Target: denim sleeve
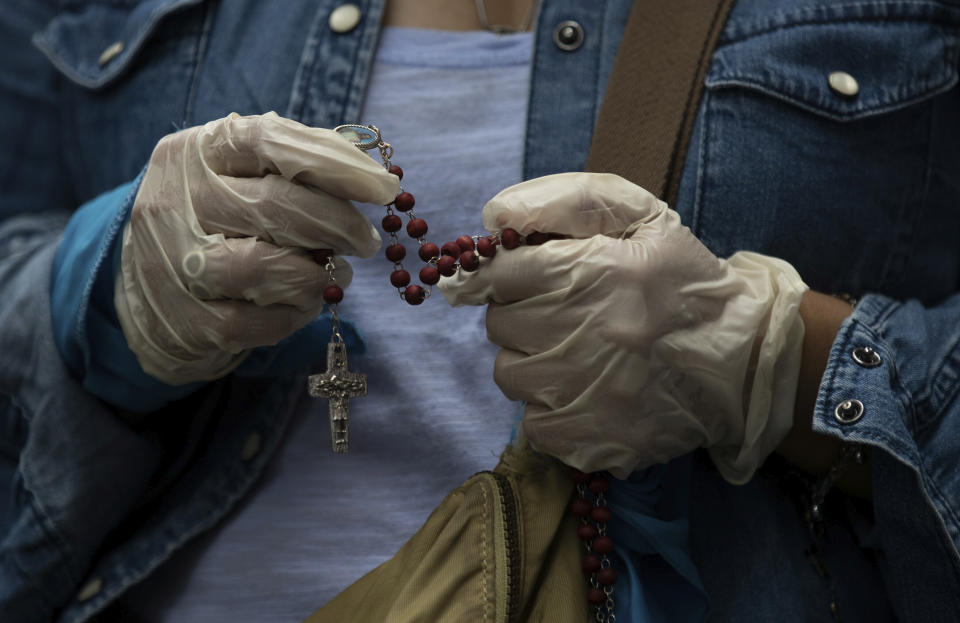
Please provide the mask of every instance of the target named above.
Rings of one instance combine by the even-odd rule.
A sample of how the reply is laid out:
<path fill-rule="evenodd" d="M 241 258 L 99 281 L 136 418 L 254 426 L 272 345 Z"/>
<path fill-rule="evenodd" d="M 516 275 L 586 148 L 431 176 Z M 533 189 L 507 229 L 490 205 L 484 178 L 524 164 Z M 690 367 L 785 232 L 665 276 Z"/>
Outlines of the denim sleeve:
<path fill-rule="evenodd" d="M 819 392 L 814 419 L 814 430 L 842 439 L 872 445 L 873 489 L 877 531 L 885 555 L 881 563 L 888 585 L 902 588 L 890 594 L 903 620 L 941 620 L 942 612 L 960 612 L 960 475 L 957 459 L 960 441 L 960 294 L 955 294 L 936 306 L 924 308 L 918 301 L 899 302 L 877 294 L 865 297 L 841 328 L 834 343 Z M 837 408 L 848 400 L 860 402 L 853 410 Z M 863 347 L 871 347 L 880 359 L 863 356 Z M 939 594 L 938 600 L 923 600 L 917 596 Z"/>

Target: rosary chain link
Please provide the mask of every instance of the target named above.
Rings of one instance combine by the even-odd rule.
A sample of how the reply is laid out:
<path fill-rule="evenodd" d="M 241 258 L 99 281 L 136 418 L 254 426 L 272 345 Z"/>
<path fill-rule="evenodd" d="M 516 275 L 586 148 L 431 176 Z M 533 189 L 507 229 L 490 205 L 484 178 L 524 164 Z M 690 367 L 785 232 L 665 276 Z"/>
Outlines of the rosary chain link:
<path fill-rule="evenodd" d="M 380 130 L 374 125 L 358 126 L 358 124 L 349 124 L 334 129 L 363 127 L 373 132 L 376 138 L 376 143 L 360 141 L 355 141 L 355 145 L 363 151 L 369 151 L 376 148 L 379 153 L 383 167 L 389 171 L 393 166 L 391 160 L 394 154 L 394 149 L 391 144 L 383 140 Z M 424 284 L 420 286 L 408 286 L 403 289 L 397 288 L 402 299 L 414 305 L 419 304 L 432 296 L 432 285 Z M 473 241 L 473 250 L 475 254 L 479 255 L 478 249 L 479 241 L 484 238 L 489 239 L 495 246 L 500 244 L 499 236 L 493 235 L 475 235 L 470 237 Z M 427 259 L 421 258 L 427 266 L 438 267 L 443 254 L 439 254 Z M 430 242 L 422 235 L 417 236 L 412 236 L 421 248 Z M 451 266 L 452 272 L 445 276 L 451 276 L 464 269 L 458 261 Z M 389 232 L 391 245 L 398 245 L 402 246 L 399 239 L 394 232 Z M 418 218 L 410 205 L 410 210 L 400 210 L 407 213 L 410 223 Z M 392 202 L 385 206 L 387 216 L 395 215 Z M 403 270 L 402 263 L 394 262 L 395 270 Z M 407 194 L 402 183 L 399 187 L 400 194 Z M 416 297 L 416 299 L 408 299 L 408 294 Z M 411 234 L 411 229 L 408 224 L 407 233 Z M 475 263 L 470 272 L 479 266 Z M 527 18 L 534 14 L 532 8 Z M 398 176 L 402 178 L 402 171 L 398 171 Z M 408 199 L 412 205 L 412 196 Z M 480 259 L 475 257 L 473 261 Z"/>
<path fill-rule="evenodd" d="M 613 597 L 614 588 L 611 584 L 610 586 L 603 586 L 603 590 L 607 598 L 604 604 L 597 606 L 597 612 L 602 615 L 601 621 L 608 623 L 615 620 L 615 603 Z M 601 569 L 609 569 L 612 565 L 612 561 L 606 553 L 601 556 Z M 607 501 L 604 493 L 601 492 L 596 495 L 596 505 L 606 507 Z M 606 536 L 607 532 L 607 522 L 598 522 L 597 527 L 599 536 Z"/>
<path fill-rule="evenodd" d="M 432 286 L 425 286 L 422 291 L 423 293 L 423 301 L 429 299 L 432 293 Z M 414 238 L 418 244 L 418 247 L 421 247 L 428 242 L 423 236 Z M 412 209 L 407 212 L 408 220 L 411 223 L 416 217 L 415 210 Z M 431 259 L 425 263 L 428 264 L 435 264 L 435 260 Z M 405 298 L 405 291 L 401 289 L 401 298 Z M 388 205 L 388 212 L 392 214 L 392 212 Z M 401 192 L 403 191 L 403 187 L 401 185 Z M 387 166 L 389 169 L 389 164 Z"/>
<path fill-rule="evenodd" d="M 815 486 L 811 496 L 809 511 L 813 520 L 818 521 L 822 516 L 822 506 L 827 494 L 842 474 L 843 470 L 851 459 L 857 464 L 862 464 L 864 460 L 863 446 L 856 443 L 845 443 L 840 455 L 829 468 L 828 472 Z"/>
<path fill-rule="evenodd" d="M 385 168 L 389 169 L 391 163 L 390 160 L 393 156 L 394 152 L 392 145 L 386 142 L 381 140 L 377 146 L 382 160 L 384 164 Z"/>
<path fill-rule="evenodd" d="M 863 444 L 849 442 L 844 444 L 840 454 L 822 478 L 812 487 L 809 496 L 805 519 L 811 543 L 810 547 L 806 549 L 806 555 L 826 585 L 829 600 L 828 609 L 834 622 L 840 622 L 839 609 L 837 603 L 837 587 L 828 569 L 823 549 L 824 520 L 823 507 L 827 495 L 851 460 L 857 464 L 862 464 L 865 459 Z"/>
<path fill-rule="evenodd" d="M 593 588 L 602 590 L 606 597 L 605 601 L 594 606 L 594 618 L 599 623 L 615 623 L 616 619 L 615 612 L 615 602 L 613 596 L 614 586 L 600 586 L 596 573 L 592 573 L 588 580 L 588 585 Z M 587 485 L 579 482 L 576 486 L 577 495 L 581 498 L 589 499 Z M 607 532 L 607 522 L 594 522 L 597 536 L 605 536 Z M 612 559 L 606 554 L 600 554 L 601 569 L 609 569 L 612 565 Z M 595 495 L 595 506 L 607 506 L 606 496 L 602 492 Z M 587 555 L 593 554 L 592 539 L 583 539 L 583 545 Z M 591 521 L 585 516 L 580 518 L 581 525 L 591 525 Z"/>
<path fill-rule="evenodd" d="M 338 303 L 328 303 L 328 307 L 331 317 L 331 339 L 336 342 L 343 343 L 344 341 L 340 330 L 341 326 L 339 316 L 337 312 L 338 308 Z M 324 268 L 328 274 L 328 283 L 332 285 L 337 283 L 335 272 L 335 265 L 332 254 L 326 260 Z"/>

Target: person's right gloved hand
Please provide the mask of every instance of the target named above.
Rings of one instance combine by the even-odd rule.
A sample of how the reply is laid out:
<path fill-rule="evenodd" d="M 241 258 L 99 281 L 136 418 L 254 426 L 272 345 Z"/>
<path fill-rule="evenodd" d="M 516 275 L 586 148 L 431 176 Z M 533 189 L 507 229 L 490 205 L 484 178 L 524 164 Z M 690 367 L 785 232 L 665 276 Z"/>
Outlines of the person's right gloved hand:
<path fill-rule="evenodd" d="M 164 137 L 154 150 L 124 230 L 120 268 L 115 284 L 114 302 L 124 336 L 145 372 L 170 385 L 220 378 L 238 365 L 249 348 L 274 344 L 311 321 L 323 308 L 322 292 L 327 284 L 328 272 L 311 258 L 310 249 L 332 249 L 336 255 L 368 257 L 378 251 L 381 237 L 350 200 L 383 205 L 395 199 L 400 180 L 332 130 L 312 128 L 270 113 L 242 118 L 236 114 Z M 352 275 L 348 264 L 337 256 L 335 277 L 344 288 Z"/>

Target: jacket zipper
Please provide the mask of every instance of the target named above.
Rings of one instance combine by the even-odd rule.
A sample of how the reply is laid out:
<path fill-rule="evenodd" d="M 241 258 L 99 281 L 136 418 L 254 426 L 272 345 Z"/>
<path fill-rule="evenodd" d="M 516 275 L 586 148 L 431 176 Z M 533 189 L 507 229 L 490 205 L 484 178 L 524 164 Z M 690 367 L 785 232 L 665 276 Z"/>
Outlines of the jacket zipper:
<path fill-rule="evenodd" d="M 520 550 L 519 509 L 519 500 L 515 489 L 507 476 L 493 472 L 487 472 L 492 478 L 498 490 L 504 530 L 504 543 L 507 567 L 507 594 L 505 616 L 505 623 L 516 623 L 520 615 L 522 592 L 522 558 Z"/>

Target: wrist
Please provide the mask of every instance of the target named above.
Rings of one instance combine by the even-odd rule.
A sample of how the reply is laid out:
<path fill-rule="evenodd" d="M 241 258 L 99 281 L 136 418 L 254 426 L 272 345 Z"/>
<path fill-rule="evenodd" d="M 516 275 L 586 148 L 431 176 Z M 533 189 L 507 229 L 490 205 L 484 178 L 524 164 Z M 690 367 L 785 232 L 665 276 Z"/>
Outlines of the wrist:
<path fill-rule="evenodd" d="M 853 311 L 853 306 L 843 299 L 813 291 L 804 293 L 799 312 L 805 328 L 805 332 L 794 412 L 794 422 L 789 433 L 777 448 L 776 452 L 801 469 L 815 476 L 820 476 L 826 473 L 840 455 L 842 444 L 841 440 L 812 431 L 812 422 L 814 409 L 821 381 L 828 362 L 831 349 L 840 327 Z M 862 497 L 869 497 L 869 463 L 852 469 L 848 475 L 838 483 L 838 487 Z"/>

